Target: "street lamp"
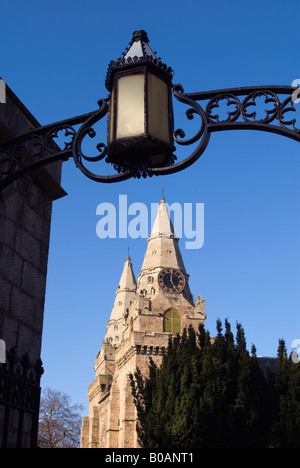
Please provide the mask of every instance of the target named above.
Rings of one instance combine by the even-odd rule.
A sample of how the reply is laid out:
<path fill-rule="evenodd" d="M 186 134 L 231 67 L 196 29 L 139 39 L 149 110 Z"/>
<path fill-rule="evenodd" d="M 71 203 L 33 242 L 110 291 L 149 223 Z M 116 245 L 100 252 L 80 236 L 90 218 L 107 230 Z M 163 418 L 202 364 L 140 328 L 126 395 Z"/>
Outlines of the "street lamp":
<path fill-rule="evenodd" d="M 106 87 L 111 94 L 109 109 L 108 126 L 108 154 L 106 161 L 113 164 L 117 171 L 133 170 L 134 172 L 156 167 L 164 167 L 173 164 L 175 157 L 172 152 L 176 150 L 173 144 L 173 117 L 172 98 L 171 94 L 173 71 L 159 60 L 149 46 L 146 32 L 142 30 L 134 33 L 130 47 L 121 59 L 111 61 L 107 72 Z"/>
<path fill-rule="evenodd" d="M 17 179 L 37 168 L 56 161 L 65 161 L 72 157 L 76 165 L 88 178 L 101 183 L 110 183 L 122 181 L 134 177 L 172 174 L 185 169 L 195 163 L 206 149 L 212 133 L 227 130 L 247 129 L 265 131 L 282 135 L 300 142 L 300 130 L 297 126 L 294 112 L 300 88 L 287 86 L 263 86 L 243 87 L 191 93 L 185 93 L 181 84 L 172 85 L 173 71 L 159 60 L 150 47 L 146 32 L 142 30 L 134 33 L 128 49 L 121 58 L 110 62 L 105 83 L 109 93 L 108 97 L 98 101 L 99 110 L 34 129 L 21 136 L 0 143 L 0 192 Z M 196 113 L 200 118 L 200 126 L 193 137 L 185 140 L 185 133 L 183 129 L 174 130 L 172 97 L 187 106 L 186 117 L 191 120 Z M 108 113 L 107 130 L 107 143 L 97 143 L 98 155 L 89 157 L 82 151 L 83 142 L 86 137 L 95 138 L 94 125 L 103 118 Z M 112 165 L 117 173 L 113 175 L 99 175 L 89 170 L 85 163 L 96 163 L 104 160 Z M 193 152 L 183 160 L 176 162 L 175 148 L 174 144 L 187 146 L 197 144 Z M 258 98 L 264 98 L 264 117 L 258 118 L 255 110 Z M 57 136 L 64 133 L 63 147 L 57 146 Z M 225 118 L 221 116 L 220 108 L 222 103 L 226 108 Z"/>

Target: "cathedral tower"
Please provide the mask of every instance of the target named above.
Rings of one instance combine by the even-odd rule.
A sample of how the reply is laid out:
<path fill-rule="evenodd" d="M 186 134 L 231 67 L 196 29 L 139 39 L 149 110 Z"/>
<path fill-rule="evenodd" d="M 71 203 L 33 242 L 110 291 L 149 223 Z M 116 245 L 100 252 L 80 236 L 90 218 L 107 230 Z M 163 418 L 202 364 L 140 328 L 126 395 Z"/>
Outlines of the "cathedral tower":
<path fill-rule="evenodd" d="M 149 356 L 159 365 L 171 334 L 175 335 L 191 325 L 196 329 L 205 321 L 205 301 L 199 297 L 194 303 L 189 286 L 189 278 L 184 265 L 165 200 L 162 198 L 149 240 L 142 267 L 136 283 L 132 268 L 131 259 L 127 257 L 116 294 L 116 298 L 101 349 L 95 360 L 95 379 L 88 389 L 89 417 L 83 418 L 81 444 L 81 448 L 138 448 L 136 429 L 136 412 L 132 396 L 129 375 L 138 367 L 144 375 L 148 376 Z"/>

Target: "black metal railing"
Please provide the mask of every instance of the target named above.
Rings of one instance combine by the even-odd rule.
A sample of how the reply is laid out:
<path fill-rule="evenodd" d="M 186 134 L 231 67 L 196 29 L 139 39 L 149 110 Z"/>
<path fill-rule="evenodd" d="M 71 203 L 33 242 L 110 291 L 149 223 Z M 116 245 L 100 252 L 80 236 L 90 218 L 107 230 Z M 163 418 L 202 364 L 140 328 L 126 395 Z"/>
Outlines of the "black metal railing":
<path fill-rule="evenodd" d="M 7 354 L 6 363 L 0 364 L 0 444 L 1 448 L 36 448 L 37 444 L 39 415 L 40 397 L 41 392 L 40 381 L 43 370 L 42 363 L 39 358 L 32 367 L 27 353 L 20 359 L 18 359 L 16 349 L 12 348 Z"/>

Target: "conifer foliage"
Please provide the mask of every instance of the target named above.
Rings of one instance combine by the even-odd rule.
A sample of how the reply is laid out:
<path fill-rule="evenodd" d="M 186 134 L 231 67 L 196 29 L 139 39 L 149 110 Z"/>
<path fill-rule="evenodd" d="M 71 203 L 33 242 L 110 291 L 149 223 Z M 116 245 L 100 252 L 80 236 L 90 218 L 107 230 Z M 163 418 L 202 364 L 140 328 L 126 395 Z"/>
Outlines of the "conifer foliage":
<path fill-rule="evenodd" d="M 170 338 L 168 347 L 159 368 L 151 359 L 149 369 L 149 378 L 145 379 L 138 368 L 130 377 L 133 396 L 138 415 L 137 430 L 140 446 L 146 448 L 234 448 L 300 447 L 300 364 L 295 364 L 288 358 L 283 340 L 279 341 L 277 370 L 274 374 L 269 367 L 265 375 L 259 365 L 254 345 L 250 354 L 247 350 L 244 330 L 239 323 L 236 327 L 236 337 L 233 336 L 229 322 L 225 321 L 223 332 L 221 321 L 217 320 L 217 336 L 213 340 L 202 324 L 197 334 L 192 327 L 176 337 Z"/>

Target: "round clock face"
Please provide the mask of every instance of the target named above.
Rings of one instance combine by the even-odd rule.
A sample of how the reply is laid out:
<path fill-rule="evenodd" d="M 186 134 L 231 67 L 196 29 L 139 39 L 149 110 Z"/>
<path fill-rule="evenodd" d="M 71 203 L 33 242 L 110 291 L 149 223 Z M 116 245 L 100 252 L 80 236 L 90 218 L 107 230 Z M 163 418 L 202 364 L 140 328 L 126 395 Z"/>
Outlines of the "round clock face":
<path fill-rule="evenodd" d="M 173 293 L 179 294 L 184 289 L 185 283 L 185 279 L 183 275 L 180 270 L 169 268 L 165 268 L 159 273 L 158 280 L 159 285 L 163 291 Z"/>

